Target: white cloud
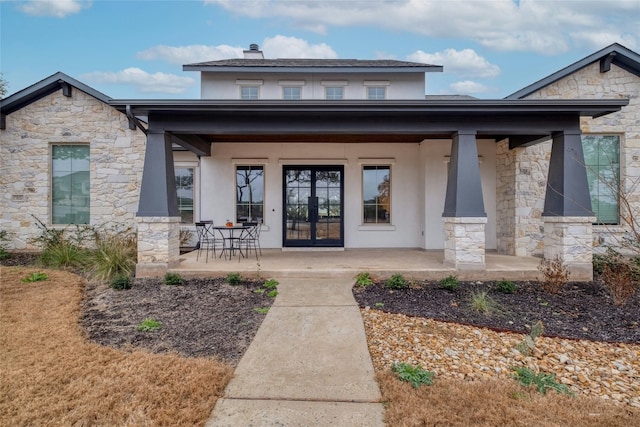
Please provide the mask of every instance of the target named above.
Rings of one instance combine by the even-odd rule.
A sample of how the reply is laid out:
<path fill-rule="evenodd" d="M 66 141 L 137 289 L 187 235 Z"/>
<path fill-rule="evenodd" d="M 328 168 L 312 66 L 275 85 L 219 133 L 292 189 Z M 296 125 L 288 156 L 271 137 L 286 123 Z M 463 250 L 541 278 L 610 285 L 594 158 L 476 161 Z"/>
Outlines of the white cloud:
<path fill-rule="evenodd" d="M 298 38 L 279 35 L 269 38 L 265 38 L 261 47 L 264 54 L 265 58 L 308 58 L 331 59 L 337 58 L 337 54 L 331 47 L 324 43 L 312 45 L 305 40 Z"/>
<path fill-rule="evenodd" d="M 63 18 L 68 15 L 78 13 L 84 8 L 87 8 L 91 6 L 91 1 L 69 0 L 30 0 L 20 4 L 19 9 L 27 14 L 37 16 L 51 16 L 59 18 Z"/>
<path fill-rule="evenodd" d="M 408 56 L 407 59 L 411 61 L 425 63 L 435 65 L 444 65 L 444 73 L 450 73 L 465 77 L 488 78 L 495 77 L 500 74 L 500 68 L 496 65 L 492 64 L 483 57 L 477 54 L 474 50 L 470 49 L 457 50 L 453 49 L 445 49 L 443 52 L 427 53 L 420 50 Z"/>
<path fill-rule="evenodd" d="M 453 83 L 449 86 L 451 93 L 456 94 L 463 94 L 467 95 L 485 93 L 492 91 L 490 88 L 482 84 L 472 81 L 466 80 Z"/>
<path fill-rule="evenodd" d="M 178 76 L 159 72 L 152 74 L 138 68 L 133 67 L 117 72 L 95 72 L 84 74 L 81 78 L 94 84 L 125 84 L 134 86 L 139 92 L 148 93 L 161 93 L 176 94 L 183 93 L 191 86 L 195 84 L 195 80 L 191 78 Z"/>
<path fill-rule="evenodd" d="M 136 58 L 143 60 L 161 60 L 170 63 L 180 65 L 224 59 L 242 57 L 243 48 L 225 45 L 213 46 L 200 45 L 176 46 L 159 45 L 137 53 Z"/>
<path fill-rule="evenodd" d="M 218 5 L 236 14 L 257 18 L 281 18 L 291 21 L 293 25 L 324 34 L 328 27 L 353 26 L 371 26 L 396 31 L 409 31 L 431 37 L 442 37 L 469 38 L 484 46 L 503 51 L 531 51 L 548 54 L 558 54 L 566 51 L 575 44 L 594 49 L 601 48 L 612 40 L 624 41 L 628 48 L 634 49 L 640 42 L 637 30 L 639 4 L 638 0 L 613 0 L 603 1 L 585 0 L 559 1 L 537 0 L 448 1 L 438 0 L 378 0 L 374 2 L 359 0 L 345 1 L 235 0 L 205 0 L 205 3 Z M 605 36 L 584 37 L 595 30 Z"/>

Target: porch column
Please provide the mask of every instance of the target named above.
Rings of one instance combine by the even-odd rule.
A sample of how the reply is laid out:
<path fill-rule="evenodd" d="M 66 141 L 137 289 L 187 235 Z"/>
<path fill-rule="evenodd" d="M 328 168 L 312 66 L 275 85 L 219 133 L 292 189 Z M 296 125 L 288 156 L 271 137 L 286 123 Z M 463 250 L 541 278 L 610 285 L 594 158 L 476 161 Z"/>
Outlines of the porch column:
<path fill-rule="evenodd" d="M 593 215 L 581 140 L 581 134 L 579 130 L 569 130 L 553 135 L 552 147 L 543 216 L 544 226 L 544 257 L 548 259 L 559 257 L 568 268 L 570 273 L 570 280 L 593 280 L 592 267 L 593 246 L 592 223 L 596 220 Z"/>
<path fill-rule="evenodd" d="M 458 131 L 453 137 L 445 203 L 443 215 L 445 238 L 445 244 L 444 259 L 445 263 L 454 265 L 456 269 L 471 270 L 485 270 L 485 230 L 487 219 L 483 201 L 475 131 Z"/>
<path fill-rule="evenodd" d="M 172 147 L 170 136 L 164 132 L 157 132 L 149 131 L 147 135 L 147 141 L 137 217 L 137 226 L 138 262 L 136 268 L 136 277 L 163 276 L 168 269 L 177 266 L 179 262 L 179 237 L 180 217 L 178 208 Z"/>

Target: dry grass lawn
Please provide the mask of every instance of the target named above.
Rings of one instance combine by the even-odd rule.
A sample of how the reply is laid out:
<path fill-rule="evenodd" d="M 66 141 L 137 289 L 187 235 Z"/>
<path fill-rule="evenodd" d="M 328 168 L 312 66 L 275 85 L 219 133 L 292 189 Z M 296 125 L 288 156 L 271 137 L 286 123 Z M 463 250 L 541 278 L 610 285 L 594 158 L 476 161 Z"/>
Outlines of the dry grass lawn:
<path fill-rule="evenodd" d="M 530 426 L 561 427 L 568 426 L 591 427 L 625 427 L 640 426 L 640 411 L 628 407 L 611 404 L 596 398 L 575 398 L 549 391 L 546 395 L 539 394 L 534 388 L 525 389 L 516 382 L 500 380 L 467 382 L 448 379 L 435 380 L 433 386 L 423 386 L 415 390 L 410 383 L 399 381 L 391 371 L 376 373 L 385 403 L 385 420 L 387 425 L 396 427 L 439 426 Z"/>
<path fill-rule="evenodd" d="M 50 280 L 30 283 L 20 281 L 29 273 L 42 270 L 0 267 L 0 426 L 62 425 L 87 426 L 154 426 L 203 425 L 232 375 L 231 367 L 211 359 L 186 358 L 175 355 L 157 355 L 142 351 L 121 351 L 89 343 L 85 338 L 78 322 L 83 283 L 78 276 L 58 271 L 46 271 Z"/>

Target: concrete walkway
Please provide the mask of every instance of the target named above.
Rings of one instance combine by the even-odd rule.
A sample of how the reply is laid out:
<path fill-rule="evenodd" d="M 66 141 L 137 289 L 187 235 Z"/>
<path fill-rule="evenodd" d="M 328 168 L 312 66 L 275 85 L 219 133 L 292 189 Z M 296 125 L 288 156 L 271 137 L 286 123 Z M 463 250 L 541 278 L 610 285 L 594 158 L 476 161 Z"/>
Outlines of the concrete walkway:
<path fill-rule="evenodd" d="M 380 391 L 374 379 L 373 367 L 367 346 L 363 323 L 351 289 L 354 282 L 353 278 L 314 278 L 293 278 L 279 279 L 278 295 L 251 344 L 235 370 L 234 377 L 227 386 L 224 397 L 219 399 L 206 426 L 362 426 L 375 427 L 384 425 Z"/>

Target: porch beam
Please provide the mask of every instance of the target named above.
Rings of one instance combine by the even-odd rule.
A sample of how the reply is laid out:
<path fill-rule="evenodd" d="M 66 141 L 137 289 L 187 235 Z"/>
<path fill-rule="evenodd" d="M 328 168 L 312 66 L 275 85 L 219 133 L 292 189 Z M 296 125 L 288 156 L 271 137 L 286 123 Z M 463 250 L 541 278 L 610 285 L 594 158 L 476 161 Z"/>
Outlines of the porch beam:
<path fill-rule="evenodd" d="M 589 217 L 593 215 L 591 201 L 588 184 L 580 130 L 564 130 L 553 135 L 552 149 L 549 168 L 543 216 L 560 216 Z"/>
<path fill-rule="evenodd" d="M 204 156 L 208 157 L 211 156 L 211 142 L 205 139 L 198 135 L 185 134 L 181 134 L 177 135 L 173 134 L 172 137 L 172 142 L 173 142 L 192 152 L 198 156 Z"/>
<path fill-rule="evenodd" d="M 476 131 L 458 131 L 453 137 L 444 211 L 442 217 L 487 217 L 484 206 L 478 158 Z"/>
<path fill-rule="evenodd" d="M 137 217 L 180 217 L 178 208 L 171 136 L 167 133 L 148 131 L 139 202 Z"/>

